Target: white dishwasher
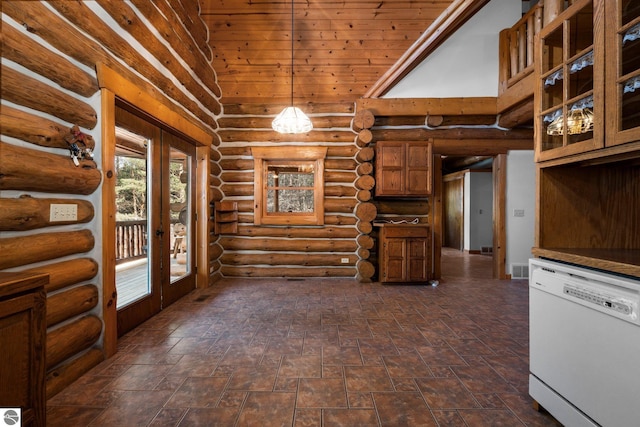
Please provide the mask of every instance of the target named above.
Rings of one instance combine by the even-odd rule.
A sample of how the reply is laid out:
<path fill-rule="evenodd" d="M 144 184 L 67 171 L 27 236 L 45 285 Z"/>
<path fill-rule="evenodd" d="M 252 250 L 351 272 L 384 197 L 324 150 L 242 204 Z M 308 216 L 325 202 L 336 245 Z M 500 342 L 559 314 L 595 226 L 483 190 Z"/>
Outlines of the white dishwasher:
<path fill-rule="evenodd" d="M 640 323 L 638 310 L 640 301 L 640 280 L 615 275 L 542 259 L 531 259 L 529 263 L 530 327 L 530 369 L 529 394 L 566 427 L 583 426 L 640 426 Z"/>

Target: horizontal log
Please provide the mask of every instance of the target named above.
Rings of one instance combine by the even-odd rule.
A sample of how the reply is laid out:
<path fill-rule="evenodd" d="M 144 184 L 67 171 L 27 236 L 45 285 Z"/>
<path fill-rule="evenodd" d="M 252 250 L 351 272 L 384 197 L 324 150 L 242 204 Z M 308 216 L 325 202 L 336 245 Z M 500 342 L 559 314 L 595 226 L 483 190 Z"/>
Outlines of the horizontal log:
<path fill-rule="evenodd" d="M 202 23 L 197 11 L 187 22 L 181 21 L 176 14 L 179 9 L 163 12 L 159 10 L 163 5 L 146 0 L 136 0 L 132 2 L 139 11 L 151 22 L 158 33 L 187 64 L 193 69 L 195 73 L 212 92 L 217 97 L 221 97 L 221 90 L 215 79 L 215 75 L 210 64 L 211 60 L 211 49 L 206 42 L 207 38 L 206 30 L 198 37 L 193 37 L 193 41 L 202 41 L 198 45 L 199 49 L 195 49 L 190 43 L 191 36 L 190 32 L 195 33 L 194 36 L 199 33 L 196 29 L 204 26 L 194 25 L 198 22 Z"/>
<path fill-rule="evenodd" d="M 377 208 L 375 204 L 368 202 L 360 203 L 356 206 L 355 213 L 356 216 L 360 221 L 369 222 L 373 221 L 376 217 L 377 213 Z"/>
<path fill-rule="evenodd" d="M 375 179 L 373 176 L 369 175 L 364 175 L 357 178 L 354 184 L 357 189 L 364 190 L 371 190 L 374 188 L 375 184 Z"/>
<path fill-rule="evenodd" d="M 519 104 L 504 112 L 499 116 L 498 125 L 504 128 L 512 128 L 533 122 L 534 112 L 533 98 L 531 99 Z"/>
<path fill-rule="evenodd" d="M 340 158 L 338 157 L 353 158 L 360 149 L 351 143 L 350 145 L 334 145 L 328 146 L 326 158 Z M 223 158 L 226 158 L 230 156 L 240 156 L 251 157 L 251 145 L 238 145 L 236 146 L 227 146 L 218 148 Z"/>
<path fill-rule="evenodd" d="M 151 80 L 166 93 L 184 105 L 195 114 L 201 110 L 198 105 L 183 94 L 178 86 L 168 78 L 141 53 L 128 43 L 120 36 L 122 30 L 118 31 L 106 22 L 96 16 L 94 12 L 82 2 L 50 1 L 51 5 L 63 16 L 80 29 L 89 34 L 103 46 L 121 59 L 140 74 Z M 180 81 L 181 85 L 197 98 L 214 116 L 221 112 L 221 103 L 208 91 L 183 67 L 179 61 L 169 61 L 173 54 L 166 50 L 168 56 L 161 58 L 163 65 Z M 147 40 L 143 40 L 145 45 L 156 45 L 161 44 L 137 18 L 134 13 L 129 13 L 128 16 L 119 17 L 138 24 L 136 28 L 147 32 Z M 131 26 L 125 24 L 127 31 L 131 30 Z M 102 4 L 113 13 L 112 8 Z M 206 123 L 215 124 L 214 120 Z M 139 33 L 137 37 L 142 37 Z"/>
<path fill-rule="evenodd" d="M 372 237 L 370 235 L 366 234 L 362 234 L 358 236 L 357 241 L 358 245 L 362 248 L 366 249 L 370 249 L 374 247 L 374 241 Z"/>
<path fill-rule="evenodd" d="M 356 195 L 356 190 L 353 186 L 343 185 L 327 185 L 324 189 L 324 193 L 326 197 L 352 197 Z"/>
<path fill-rule="evenodd" d="M 325 220 L 324 218 L 325 225 L 355 225 L 357 221 L 356 217 L 351 216 L 337 215 L 325 215 Z"/>
<path fill-rule="evenodd" d="M 36 273 L 45 273 L 49 275 L 49 283 L 45 287 L 46 292 L 49 293 L 93 278 L 97 275 L 98 269 L 98 263 L 94 260 L 90 258 L 76 258 L 76 259 L 49 264 L 25 270 L 23 272 Z"/>
<path fill-rule="evenodd" d="M 464 114 L 471 115 L 495 115 L 497 111 L 496 104 L 498 100 L 494 97 L 473 97 L 469 98 L 461 97 L 456 98 L 361 98 L 356 101 L 356 108 L 359 112 L 362 109 L 369 109 L 376 117 L 381 116 L 415 116 L 438 115 L 460 115 Z"/>
<path fill-rule="evenodd" d="M 271 124 L 273 120 L 273 116 L 247 116 L 231 117 L 223 116 L 218 121 L 219 127 L 223 129 L 229 128 L 244 129 L 258 129 L 271 128 Z M 335 128 L 350 128 L 351 116 L 327 116 L 314 116 L 312 120 L 315 129 Z"/>
<path fill-rule="evenodd" d="M 225 158 L 224 158 L 219 162 L 219 164 L 222 170 L 227 171 L 242 171 L 253 170 L 254 166 L 254 161 L 251 157 L 251 159 Z"/>
<path fill-rule="evenodd" d="M 371 255 L 371 251 L 368 249 L 360 248 L 357 252 L 359 257 L 364 260 L 367 260 Z"/>
<path fill-rule="evenodd" d="M 222 165 L 218 162 L 210 162 L 209 167 L 209 171 L 210 175 L 214 176 L 218 176 L 221 174 L 222 170 Z"/>
<path fill-rule="evenodd" d="M 391 140 L 396 141 L 404 141 L 425 140 L 430 138 L 437 139 L 460 140 L 517 140 L 528 139 L 533 140 L 533 129 L 524 129 L 504 130 L 493 128 L 463 128 L 437 129 L 431 130 L 422 128 L 410 129 L 373 129 L 374 139 L 377 141 Z"/>
<path fill-rule="evenodd" d="M 170 50 L 163 41 L 159 40 L 151 29 L 137 15 L 126 2 L 115 2 L 108 0 L 96 0 L 101 6 L 114 20 L 120 24 L 121 31 L 115 31 L 103 22 L 95 22 L 99 20 L 86 7 L 75 7 L 55 8 L 68 17 L 78 26 L 87 30 L 86 23 L 77 21 L 80 16 L 90 23 L 91 30 L 90 34 L 113 52 L 126 60 L 128 64 L 144 75 L 153 74 L 146 64 L 137 63 L 138 56 L 146 63 L 143 55 L 138 55 L 130 45 L 119 37 L 123 30 L 131 34 L 135 39 L 143 42 L 145 49 L 167 68 L 176 79 L 204 106 L 211 109 L 215 115 L 222 113 L 221 105 L 212 92 L 218 89 L 213 70 L 209 66 L 207 72 L 201 69 L 202 77 L 198 79 L 194 78 L 191 70 L 184 67 L 180 61 L 169 59 L 175 56 L 175 51 Z M 192 56 L 184 61 L 194 67 L 204 63 L 196 60 Z M 204 79 L 210 83 L 207 91 L 201 83 Z M 182 53 L 193 52 L 186 49 L 178 49 Z M 216 96 L 220 96 L 219 92 Z"/>
<path fill-rule="evenodd" d="M 533 136 L 532 138 L 502 140 L 480 139 L 476 140 L 472 139 L 461 140 L 457 139 L 445 139 L 439 138 L 433 140 L 433 154 L 452 156 L 462 156 L 473 155 L 494 156 L 500 154 L 505 154 L 509 151 L 518 150 L 534 150 Z"/>
<path fill-rule="evenodd" d="M 280 266 L 274 267 L 257 267 L 235 266 L 221 266 L 221 273 L 226 277 L 312 277 L 355 277 L 356 273 L 355 267 L 305 267 L 288 268 Z"/>
<path fill-rule="evenodd" d="M 364 234 L 368 234 L 372 232 L 373 228 L 372 223 L 368 221 L 358 221 L 356 225 L 356 230 Z"/>
<path fill-rule="evenodd" d="M 14 199 L 4 198 L 0 199 L 0 203 L 3 207 L 0 211 L 0 231 L 21 231 L 35 229 L 55 225 L 62 225 L 89 222 L 94 216 L 94 208 L 90 201 L 75 199 L 48 199 L 35 198 L 28 196 L 22 196 Z M 50 222 L 50 208 L 52 204 L 76 205 L 77 213 L 77 220 Z"/>
<path fill-rule="evenodd" d="M 274 130 L 246 130 L 224 129 L 217 132 L 223 142 L 263 142 L 278 143 L 293 142 L 316 143 L 321 141 L 326 143 L 353 142 L 353 134 L 350 130 L 346 131 L 333 130 L 329 131 L 311 131 L 305 134 L 279 134 L 272 131 Z"/>
<path fill-rule="evenodd" d="M 2 255 L 0 258 L 0 270 L 58 258 L 69 255 L 86 252 L 90 250 L 94 247 L 94 238 L 90 230 L 34 234 L 27 236 L 0 238 L 0 252 Z"/>
<path fill-rule="evenodd" d="M 354 170 L 357 166 L 357 162 L 353 159 L 331 158 L 326 158 L 324 163 L 325 170 L 335 170 L 350 171 Z"/>
<path fill-rule="evenodd" d="M 46 398 L 49 399 L 53 397 L 94 367 L 101 363 L 105 359 L 102 351 L 97 349 L 91 349 L 80 356 L 47 372 L 46 379 Z"/>
<path fill-rule="evenodd" d="M 99 300 L 98 288 L 92 284 L 75 287 L 58 293 L 47 298 L 47 307 L 46 311 L 47 327 L 53 326 L 61 322 L 91 310 L 96 306 Z"/>
<path fill-rule="evenodd" d="M 224 198 L 224 194 L 222 192 L 219 188 L 209 188 L 209 201 L 212 202 L 220 201 Z"/>
<path fill-rule="evenodd" d="M 183 116 L 186 120 L 200 127 L 204 123 L 215 129 L 216 123 L 210 112 L 203 111 L 198 104 L 182 92 L 169 78 L 143 58 L 139 60 L 141 64 L 147 63 L 150 74 L 142 77 L 129 67 L 124 65 L 101 45 L 92 39 L 87 38 L 85 34 L 72 24 L 47 8 L 43 2 L 31 1 L 27 2 L 2 2 L 2 11 L 6 14 L 55 47 L 62 52 L 88 67 L 94 68 L 98 63 L 102 63 L 115 70 L 126 79 L 142 89 L 146 93 L 150 94 L 158 103 Z M 184 107 L 193 113 L 198 119 L 194 119 L 184 113 Z M 87 20 L 88 14 L 81 15 L 81 19 Z M 93 27 L 86 32 L 94 35 Z M 176 103 L 171 100 L 171 95 L 175 96 Z M 69 2 L 55 2 L 59 3 L 71 3 Z M 170 93 L 171 88 L 176 89 Z M 163 91 L 157 90 L 162 87 Z M 94 22 L 90 21 L 89 26 Z"/>
<path fill-rule="evenodd" d="M 254 184 L 232 184 L 226 185 L 226 184 L 221 186 L 222 191 L 226 197 L 243 196 L 254 196 Z"/>
<path fill-rule="evenodd" d="M 359 131 L 365 129 L 370 129 L 374 125 L 375 121 L 375 117 L 372 111 L 368 109 L 359 109 L 355 114 L 351 123 L 352 130 Z"/>
<path fill-rule="evenodd" d="M 297 254 L 265 253 L 259 254 L 234 253 L 226 253 L 221 258 L 222 265 L 255 265 L 278 266 L 330 266 L 355 265 L 358 259 L 357 255 L 351 254 L 305 254 L 307 253 Z M 346 259 L 348 262 L 342 262 Z"/>
<path fill-rule="evenodd" d="M 372 263 L 366 260 L 360 260 L 357 264 L 357 276 L 358 280 L 362 283 L 367 283 L 371 282 L 371 279 L 375 273 L 375 268 Z"/>
<path fill-rule="evenodd" d="M 23 106 L 52 115 L 66 121 L 87 129 L 93 129 L 97 123 L 97 113 L 90 105 L 64 92 L 2 64 L 1 68 L 2 78 L 2 95 L 4 99 Z"/>
<path fill-rule="evenodd" d="M 373 164 L 370 162 L 363 162 L 358 165 L 356 169 L 356 172 L 358 176 L 369 175 L 373 174 L 374 170 Z"/>
<path fill-rule="evenodd" d="M 76 93 L 86 98 L 90 97 L 99 90 L 98 83 L 95 77 L 85 72 L 70 61 L 38 43 L 28 36 L 10 25 L 4 25 L 2 30 L 3 42 L 2 56 L 17 63 L 39 75 L 43 76 L 68 90 Z"/>
<path fill-rule="evenodd" d="M 352 183 L 357 177 L 355 172 L 331 171 L 325 170 L 324 174 L 324 178 L 325 182 Z"/>
<path fill-rule="evenodd" d="M 375 204 L 377 208 L 378 214 L 414 215 L 429 215 L 429 202 L 426 200 L 376 200 Z"/>
<path fill-rule="evenodd" d="M 364 147 L 360 149 L 356 155 L 356 160 L 359 162 L 368 162 L 374 159 L 375 153 L 374 149 L 371 147 Z"/>
<path fill-rule="evenodd" d="M 307 228 L 292 227 L 288 226 L 284 227 L 265 227 L 243 226 L 239 226 L 237 236 L 244 236 L 267 237 L 307 238 L 354 238 L 358 235 L 357 231 L 350 227 L 337 227 Z"/>
<path fill-rule="evenodd" d="M 88 195 L 94 192 L 100 184 L 102 176 L 93 161 L 82 160 L 79 167 L 75 166 L 69 156 L 65 156 L 37 151 L 28 148 L 15 146 L 4 142 L 0 142 L 0 190 L 12 190 L 35 191 Z"/>
<path fill-rule="evenodd" d="M 370 144 L 373 140 L 373 134 L 371 130 L 367 129 L 364 129 L 359 132 L 358 133 L 355 139 L 355 143 L 359 146 L 361 147 L 365 147 Z"/>
<path fill-rule="evenodd" d="M 16 138 L 27 142 L 46 147 L 68 149 L 69 145 L 65 139 L 69 135 L 70 129 L 60 123 L 32 114 L 8 106 L 4 106 L 0 110 L 0 129 L 2 129 L 2 134 Z M 96 146 L 93 139 L 90 135 L 86 135 L 87 142 L 86 143 L 87 147 L 92 149 Z"/>
<path fill-rule="evenodd" d="M 214 243 L 209 245 L 209 253 L 208 251 L 209 257 L 209 261 L 211 262 L 216 260 L 221 256 L 224 251 L 220 244 L 218 243 Z"/>
<path fill-rule="evenodd" d="M 335 198 L 324 198 L 324 206 L 325 212 L 331 212 L 352 213 L 358 202 L 354 199 Z"/>
<path fill-rule="evenodd" d="M 254 172 L 236 171 L 225 171 L 220 174 L 221 180 L 227 183 L 254 183 Z"/>
<path fill-rule="evenodd" d="M 47 332 L 46 341 L 46 362 L 47 370 L 59 364 L 69 358 L 89 348 L 96 343 L 100 336 L 102 329 L 102 322 L 96 315 L 88 315 L 56 329 Z"/>
<path fill-rule="evenodd" d="M 356 199 L 361 202 L 367 202 L 371 200 L 372 196 L 372 195 L 370 190 L 358 190 L 356 194 Z"/>
<path fill-rule="evenodd" d="M 359 246 L 354 240 L 326 239 L 308 240 L 310 239 L 280 238 L 236 238 L 222 237 L 219 242 L 225 251 L 251 250 L 270 251 L 326 252 L 355 252 Z"/>
<path fill-rule="evenodd" d="M 243 104 L 224 104 L 225 115 L 276 115 L 290 104 L 269 104 L 245 103 Z M 319 114 L 323 113 L 336 114 L 354 114 L 355 111 L 353 102 L 329 103 L 318 103 L 308 102 L 303 105 L 298 105 L 308 114 Z"/>

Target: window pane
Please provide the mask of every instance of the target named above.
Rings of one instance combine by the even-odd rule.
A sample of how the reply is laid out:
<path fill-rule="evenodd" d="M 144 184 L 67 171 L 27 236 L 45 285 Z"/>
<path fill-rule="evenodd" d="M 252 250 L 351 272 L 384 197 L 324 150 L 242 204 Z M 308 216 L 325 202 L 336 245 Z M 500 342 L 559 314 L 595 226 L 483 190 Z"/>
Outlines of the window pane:
<path fill-rule="evenodd" d="M 314 212 L 314 194 L 313 190 L 283 189 L 269 189 L 267 192 L 267 213 L 280 213 L 284 212 L 297 213 L 303 213 Z"/>

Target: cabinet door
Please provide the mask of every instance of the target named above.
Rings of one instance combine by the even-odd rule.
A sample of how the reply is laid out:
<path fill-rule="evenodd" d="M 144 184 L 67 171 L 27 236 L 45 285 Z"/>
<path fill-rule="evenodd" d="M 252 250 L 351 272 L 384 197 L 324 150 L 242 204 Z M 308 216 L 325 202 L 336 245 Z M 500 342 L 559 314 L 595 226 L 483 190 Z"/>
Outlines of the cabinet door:
<path fill-rule="evenodd" d="M 407 154 L 406 183 L 406 194 L 417 196 L 425 196 L 431 194 L 431 175 L 432 143 L 426 144 L 422 142 L 409 142 L 407 145 L 406 156 Z"/>
<path fill-rule="evenodd" d="M 401 282 L 406 281 L 407 277 L 406 273 L 407 269 L 407 240 L 403 238 L 389 238 L 384 241 L 383 274 L 382 281 L 389 282 Z"/>
<path fill-rule="evenodd" d="M 611 102 L 607 104 L 607 140 L 606 145 L 616 145 L 640 140 L 640 2 L 636 0 L 612 0 L 606 2 L 606 20 L 607 78 L 606 82 L 607 98 Z"/>
<path fill-rule="evenodd" d="M 397 141 L 381 141 L 376 146 L 376 187 L 375 192 L 377 196 L 424 197 L 430 195 L 432 182 L 432 143 L 424 141 L 401 142 Z"/>
<path fill-rule="evenodd" d="M 376 194 L 382 196 L 402 195 L 404 191 L 404 181 L 405 143 L 386 142 L 380 143 L 376 146 Z"/>
<path fill-rule="evenodd" d="M 424 281 L 428 280 L 430 271 L 428 259 L 429 249 L 429 240 L 426 238 L 413 238 L 407 240 L 408 252 L 408 262 L 407 281 Z"/>
<path fill-rule="evenodd" d="M 22 407 L 22 415 L 23 425 L 44 426 L 45 422 L 44 356 L 42 352 L 44 340 L 44 309 L 45 299 L 44 290 L 0 301 L 0 348 L 4 350 L 0 362 L 0 401 L 3 407 Z"/>
<path fill-rule="evenodd" d="M 540 33 L 540 43 L 537 43 L 535 108 L 536 146 L 536 160 L 541 161 L 590 151 L 604 146 L 604 44 L 602 14 L 603 4 L 602 0 L 576 0 L 551 23 L 544 27 Z"/>

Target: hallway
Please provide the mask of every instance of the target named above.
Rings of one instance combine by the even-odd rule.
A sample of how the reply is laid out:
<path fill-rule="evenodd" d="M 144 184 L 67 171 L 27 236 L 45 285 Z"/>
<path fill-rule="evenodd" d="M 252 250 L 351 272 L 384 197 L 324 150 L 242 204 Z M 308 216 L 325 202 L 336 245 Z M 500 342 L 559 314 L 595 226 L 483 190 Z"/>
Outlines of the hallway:
<path fill-rule="evenodd" d="M 48 401 L 47 426 L 361 426 L 558 426 L 551 416 L 534 411 L 528 393 L 528 290 L 526 281 L 499 281 L 491 279 L 491 257 L 468 255 L 446 249 L 443 253 L 443 277 L 438 287 L 361 284 L 353 280 L 319 279 L 224 279 L 208 289 L 195 291 L 121 339 L 118 354 L 89 372 L 65 390 Z"/>

